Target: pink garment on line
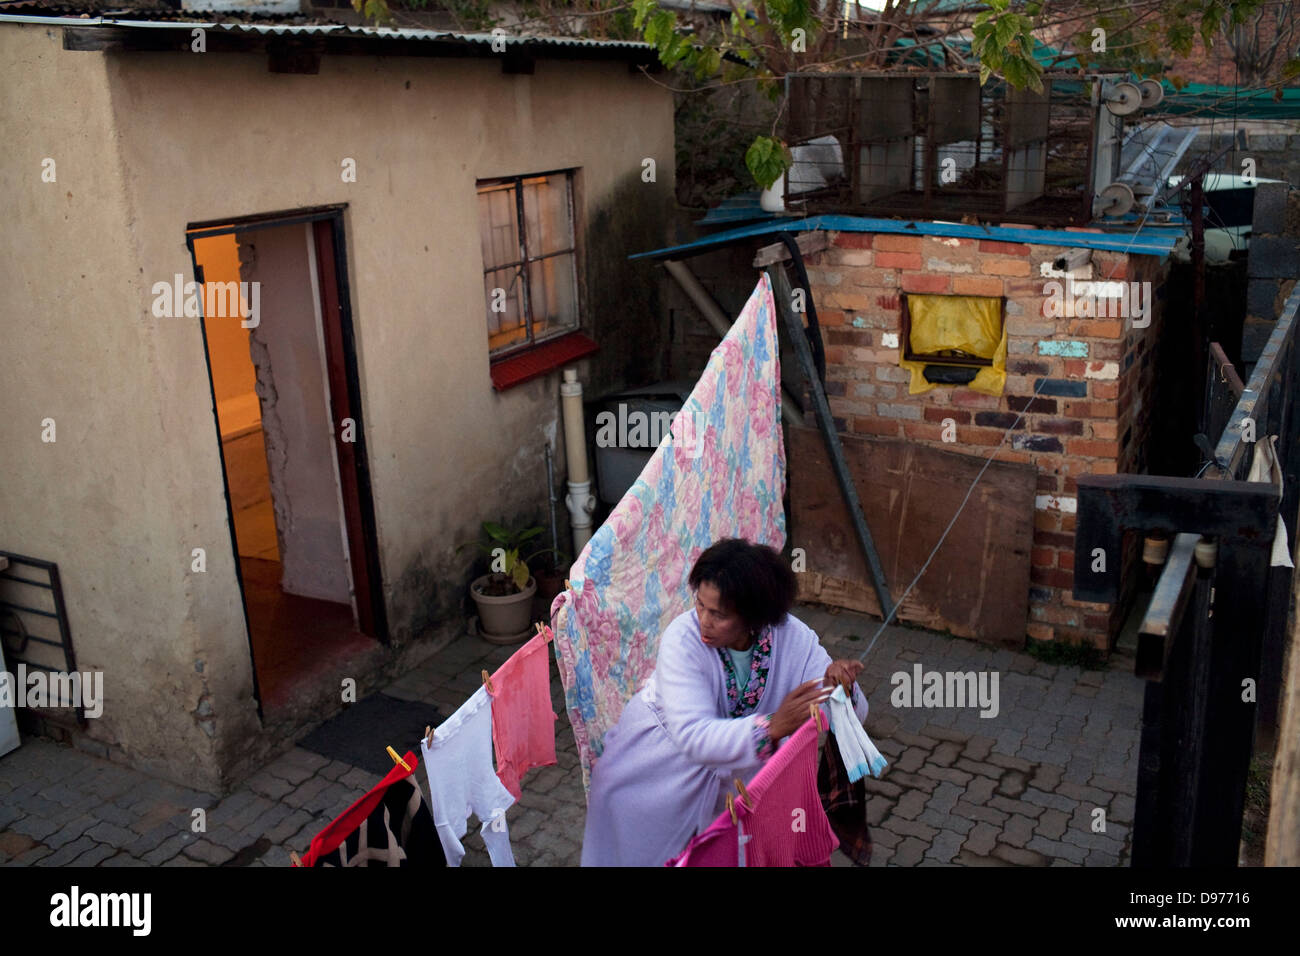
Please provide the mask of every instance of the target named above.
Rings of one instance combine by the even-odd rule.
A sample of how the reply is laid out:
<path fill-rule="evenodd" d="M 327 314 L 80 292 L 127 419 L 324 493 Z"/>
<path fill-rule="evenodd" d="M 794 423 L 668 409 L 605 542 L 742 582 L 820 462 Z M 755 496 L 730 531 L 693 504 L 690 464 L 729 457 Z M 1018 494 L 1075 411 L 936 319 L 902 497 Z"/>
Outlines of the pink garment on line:
<path fill-rule="evenodd" d="M 738 796 L 735 803 L 738 817 L 748 839 L 745 850 L 747 867 L 828 866 L 831 852 L 839 845 L 823 808 L 817 786 L 818 731 L 810 718 L 764 765 L 747 785 L 752 807 Z M 738 831 L 725 811 L 679 855 L 666 863 L 670 866 L 738 866 Z"/>
<path fill-rule="evenodd" d="M 520 779 L 528 769 L 557 764 L 554 726 L 557 716 L 551 707 L 548 643 L 551 637 L 550 628 L 544 629 L 507 660 L 492 677 L 492 737 L 497 763 L 497 777 L 516 800 L 521 798 Z"/>

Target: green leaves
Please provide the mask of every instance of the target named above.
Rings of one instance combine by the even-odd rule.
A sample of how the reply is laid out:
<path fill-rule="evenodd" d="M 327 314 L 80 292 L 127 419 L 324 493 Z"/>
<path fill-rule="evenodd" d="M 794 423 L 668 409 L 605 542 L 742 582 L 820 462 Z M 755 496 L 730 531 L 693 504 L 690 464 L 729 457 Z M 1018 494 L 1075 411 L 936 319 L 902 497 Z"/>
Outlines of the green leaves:
<path fill-rule="evenodd" d="M 1009 0 L 987 0 L 990 8 L 978 14 L 972 27 L 972 53 L 979 58 L 981 86 L 993 75 L 1000 74 L 1014 88 L 1029 88 L 1039 93 L 1043 88 L 1041 78 L 1043 67 L 1033 55 L 1035 44 L 1032 34 L 1033 22 L 1031 17 L 1007 11 Z"/>
<path fill-rule="evenodd" d="M 757 184 L 763 189 L 769 189 L 784 173 L 792 165 L 792 156 L 785 143 L 770 137 L 758 136 L 746 151 L 745 164 Z"/>

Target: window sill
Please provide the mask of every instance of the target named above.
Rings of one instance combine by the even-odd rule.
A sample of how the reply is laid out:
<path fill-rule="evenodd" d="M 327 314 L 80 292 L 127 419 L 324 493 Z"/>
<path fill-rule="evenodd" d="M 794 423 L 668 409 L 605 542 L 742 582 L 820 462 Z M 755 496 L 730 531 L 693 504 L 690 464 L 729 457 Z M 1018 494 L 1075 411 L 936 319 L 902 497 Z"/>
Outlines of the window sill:
<path fill-rule="evenodd" d="M 575 332 L 544 343 L 523 353 L 510 356 L 492 363 L 489 369 L 495 391 L 503 391 L 558 369 L 562 366 L 596 352 L 600 348 L 595 341 L 581 332 Z"/>

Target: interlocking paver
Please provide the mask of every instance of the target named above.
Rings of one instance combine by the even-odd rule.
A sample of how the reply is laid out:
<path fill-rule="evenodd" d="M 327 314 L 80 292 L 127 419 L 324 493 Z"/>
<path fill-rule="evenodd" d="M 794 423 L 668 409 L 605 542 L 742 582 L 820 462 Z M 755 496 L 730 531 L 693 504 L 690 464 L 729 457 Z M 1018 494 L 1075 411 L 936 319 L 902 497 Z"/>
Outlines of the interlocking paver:
<path fill-rule="evenodd" d="M 1134 799 L 1142 682 L 1122 671 L 1092 672 L 1043 665 L 1025 655 L 915 630 L 890 627 L 882 635 L 860 680 L 872 704 L 867 729 L 890 763 L 884 778 L 865 780 L 875 853 L 871 865 L 975 865 L 1122 864 L 1127 858 Z M 206 794 L 153 778 L 72 748 L 35 738 L 0 762 L 0 859 L 11 865 L 93 861 L 105 866 L 222 864 L 247 847 L 269 845 L 250 865 L 287 866 L 290 848 L 302 853 L 313 835 L 379 779 L 373 774 L 294 746 L 225 795 Z M 519 865 L 577 865 L 586 810 L 580 769 L 557 675 L 552 667 L 552 696 L 557 714 L 557 764 L 525 775 L 522 799 L 508 812 L 512 842 Z M 496 669 L 514 650 L 463 636 L 409 670 L 384 692 L 437 705 L 449 714 L 480 682 L 480 668 Z M 1001 673 L 1000 713 L 994 720 L 980 717 L 978 708 L 895 708 L 890 701 L 892 673 L 910 670 L 914 661 L 926 668 Z M 864 616 L 803 606 L 795 612 L 819 633 L 833 658 L 857 658 L 866 644 L 848 638 L 873 634 L 878 626 Z M 475 823 L 471 824 L 464 866 L 490 865 Z M 1088 810 L 1107 807 L 1107 833 L 1093 834 Z M 207 833 L 191 832 L 193 808 L 207 809 Z"/>

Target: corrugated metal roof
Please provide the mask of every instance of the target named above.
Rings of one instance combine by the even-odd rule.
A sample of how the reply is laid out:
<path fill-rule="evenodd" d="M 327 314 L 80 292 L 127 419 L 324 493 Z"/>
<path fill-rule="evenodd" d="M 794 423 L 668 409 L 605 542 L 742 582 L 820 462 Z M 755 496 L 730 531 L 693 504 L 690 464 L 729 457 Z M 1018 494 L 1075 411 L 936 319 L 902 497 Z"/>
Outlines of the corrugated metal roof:
<path fill-rule="evenodd" d="M 1141 229 L 1103 233 L 1077 231 L 976 225 L 927 221 L 911 221 L 832 215 L 822 215 L 803 219 L 765 222 L 717 233 L 692 242 L 631 255 L 628 259 L 651 258 L 671 258 L 705 252 L 711 248 L 745 239 L 785 232 L 802 232 L 818 230 L 922 235 L 982 239 L 1029 244 L 1096 249 L 1162 256 L 1168 255 L 1185 231 L 1147 226 Z"/>
<path fill-rule="evenodd" d="M 654 52 L 655 47 L 645 42 L 595 39 L 575 37 L 473 33 L 404 28 L 357 26 L 342 24 L 302 24 L 193 21 L 165 21 L 104 17 L 77 18 L 0 15 L 0 22 L 38 23 L 74 28 L 110 27 L 136 29 L 191 30 L 196 28 L 250 34 L 329 36 L 360 36 L 389 39 L 463 42 L 467 44 L 489 46 L 495 42 L 502 42 L 507 47 L 551 47 L 617 49 L 647 53 Z"/>

